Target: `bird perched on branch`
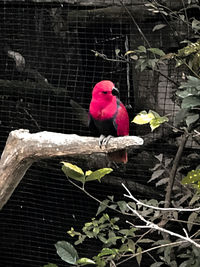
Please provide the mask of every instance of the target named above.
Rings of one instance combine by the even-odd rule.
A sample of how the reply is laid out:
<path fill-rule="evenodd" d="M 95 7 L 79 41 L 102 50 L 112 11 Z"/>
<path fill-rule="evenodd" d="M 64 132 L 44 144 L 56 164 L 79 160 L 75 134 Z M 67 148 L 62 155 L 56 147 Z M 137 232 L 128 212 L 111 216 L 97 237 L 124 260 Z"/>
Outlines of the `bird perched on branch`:
<path fill-rule="evenodd" d="M 110 138 L 118 136 L 125 136 L 129 135 L 129 120 L 128 113 L 125 107 L 118 97 L 119 96 L 119 92 L 112 82 L 108 80 L 103 80 L 95 85 L 92 92 L 92 99 L 90 103 L 89 112 L 89 127 L 94 134 L 95 135 L 101 134 L 100 135 L 99 143 L 100 147 L 105 144 L 105 146 L 109 143 Z M 126 150 L 118 150 L 120 151 L 113 152 L 108 154 L 109 158 L 115 162 L 121 162 L 125 163 L 128 161 L 127 152 Z"/>

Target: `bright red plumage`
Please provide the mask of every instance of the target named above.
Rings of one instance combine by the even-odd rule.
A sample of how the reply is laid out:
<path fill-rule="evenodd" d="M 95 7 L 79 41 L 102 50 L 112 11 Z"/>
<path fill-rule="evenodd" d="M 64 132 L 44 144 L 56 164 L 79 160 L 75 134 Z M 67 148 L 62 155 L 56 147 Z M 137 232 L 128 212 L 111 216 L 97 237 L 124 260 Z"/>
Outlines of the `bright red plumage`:
<path fill-rule="evenodd" d="M 112 82 L 107 80 L 105 80 L 96 84 L 93 90 L 92 95 L 92 99 L 90 104 L 89 113 L 89 125 L 91 129 L 96 135 L 101 134 L 106 136 L 110 135 L 115 136 L 122 136 L 129 135 L 129 119 L 127 111 L 125 107 L 115 94 L 117 90 Z M 112 160 L 119 162 L 127 162 L 127 152 L 124 150 L 110 153 Z"/>

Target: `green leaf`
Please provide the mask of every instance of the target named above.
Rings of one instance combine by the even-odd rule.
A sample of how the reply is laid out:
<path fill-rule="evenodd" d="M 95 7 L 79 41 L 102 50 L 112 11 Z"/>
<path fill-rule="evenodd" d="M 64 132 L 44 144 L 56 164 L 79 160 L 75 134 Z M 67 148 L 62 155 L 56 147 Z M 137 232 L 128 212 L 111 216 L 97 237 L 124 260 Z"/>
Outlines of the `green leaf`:
<path fill-rule="evenodd" d="M 98 237 L 101 242 L 105 244 L 107 243 L 107 238 L 106 240 L 105 235 L 99 234 Z"/>
<path fill-rule="evenodd" d="M 191 223 L 195 222 L 196 218 L 198 217 L 198 213 L 196 212 L 192 212 L 188 218 L 188 220 L 187 227 L 189 232 L 190 232 L 193 226 L 193 224 Z"/>
<path fill-rule="evenodd" d="M 193 28 L 196 32 L 200 30 L 200 21 L 194 18 L 192 22 L 192 30 Z"/>
<path fill-rule="evenodd" d="M 157 26 L 156 24 L 152 30 L 153 32 L 157 30 L 159 30 L 167 26 L 166 24 L 157 24 Z"/>
<path fill-rule="evenodd" d="M 138 56 L 136 55 L 131 55 L 130 58 L 134 60 L 138 60 Z"/>
<path fill-rule="evenodd" d="M 135 244 L 133 240 L 132 239 L 128 239 L 127 243 L 122 244 L 119 250 L 120 253 L 124 253 L 129 252 L 135 253 Z"/>
<path fill-rule="evenodd" d="M 99 234 L 100 230 L 99 227 L 94 227 L 93 230 L 93 234 L 94 232 L 95 237 Z"/>
<path fill-rule="evenodd" d="M 80 265 L 83 266 L 89 264 L 96 264 L 94 261 L 88 258 L 81 258 L 75 263 Z"/>
<path fill-rule="evenodd" d="M 148 181 L 148 183 L 158 178 L 160 178 L 160 177 L 165 171 L 166 170 L 161 169 L 159 170 L 154 171 L 151 177 Z"/>
<path fill-rule="evenodd" d="M 142 73 L 146 68 L 148 65 L 148 61 L 145 60 L 142 64 L 141 62 L 140 69 Z M 138 59 L 138 61 L 139 61 L 139 60 Z"/>
<path fill-rule="evenodd" d="M 128 248 L 128 250 L 132 252 L 133 253 L 135 253 L 135 243 L 132 239 L 128 239 L 128 244 L 127 242 Z"/>
<path fill-rule="evenodd" d="M 106 243 L 108 247 L 109 246 L 112 245 L 116 245 L 116 241 L 122 238 L 118 236 L 114 236 L 109 238 L 108 238 Z"/>
<path fill-rule="evenodd" d="M 112 194 L 111 196 L 106 196 L 112 201 L 114 201 L 114 196 Z"/>
<path fill-rule="evenodd" d="M 153 156 L 161 163 L 163 160 L 163 154 L 162 153 L 158 155 Z"/>
<path fill-rule="evenodd" d="M 128 54 L 133 54 L 134 53 L 135 55 L 136 51 L 132 50 L 127 51 L 124 55 L 125 56 L 130 55 Z"/>
<path fill-rule="evenodd" d="M 78 254 L 75 248 L 69 243 L 65 241 L 58 241 L 55 245 L 57 252 L 57 253 L 61 258 L 64 261 L 70 264 L 75 264 L 77 262 L 78 258 Z"/>
<path fill-rule="evenodd" d="M 151 130 L 153 131 L 157 128 L 162 124 L 165 122 L 167 122 L 170 120 L 165 116 L 157 118 L 151 120 L 150 123 Z"/>
<path fill-rule="evenodd" d="M 115 49 L 115 53 L 117 57 L 118 55 L 119 57 L 120 49 Z"/>
<path fill-rule="evenodd" d="M 89 170 L 85 172 L 85 176 L 88 176 L 94 172 L 90 170 Z"/>
<path fill-rule="evenodd" d="M 189 203 L 189 206 L 191 206 L 196 202 L 200 200 L 200 196 L 198 191 L 197 191 L 192 198 Z"/>
<path fill-rule="evenodd" d="M 148 62 L 148 66 L 153 69 L 155 68 L 156 64 L 159 60 L 157 59 L 149 59 Z"/>
<path fill-rule="evenodd" d="M 126 211 L 127 207 L 127 203 L 124 201 L 118 201 L 117 203 L 121 212 L 124 213 Z"/>
<path fill-rule="evenodd" d="M 76 240 L 74 244 L 77 245 L 82 244 L 84 240 L 85 240 L 87 236 L 82 234 L 78 236 L 78 240 L 77 241 Z"/>
<path fill-rule="evenodd" d="M 170 247 L 165 247 L 164 250 L 164 257 L 165 261 L 168 265 L 169 266 L 170 266 L 171 256 L 171 247 L 169 246 Z"/>
<path fill-rule="evenodd" d="M 189 109 L 187 107 L 186 109 L 182 109 L 176 113 L 175 122 L 175 124 L 176 126 L 180 124 L 186 117 L 189 113 Z"/>
<path fill-rule="evenodd" d="M 182 82 L 180 86 L 179 85 L 179 89 L 195 88 L 198 90 L 200 90 L 200 79 L 193 76 L 187 76 L 187 80 L 186 82 Z"/>
<path fill-rule="evenodd" d="M 138 247 L 136 251 L 136 253 L 141 253 L 137 255 L 136 258 L 138 265 L 140 266 L 142 258 L 142 254 L 141 251 L 142 253 L 142 248 L 140 247 Z"/>
<path fill-rule="evenodd" d="M 138 228 L 133 228 L 133 227 L 129 229 L 122 229 L 118 232 L 125 236 L 128 236 L 135 237 L 135 233 L 134 233 L 137 229 Z"/>
<path fill-rule="evenodd" d="M 100 257 L 110 255 L 117 255 L 119 251 L 118 249 L 114 248 L 113 249 L 107 248 L 103 248 L 99 254 L 98 253 L 98 257 Z"/>
<path fill-rule="evenodd" d="M 77 235 L 82 235 L 80 233 L 75 231 L 73 227 L 70 227 L 72 228 L 68 231 L 66 232 L 72 237 L 73 237 Z"/>
<path fill-rule="evenodd" d="M 105 222 L 110 220 L 109 215 L 107 214 L 103 214 L 101 218 L 99 220 L 99 224 L 104 224 Z"/>
<path fill-rule="evenodd" d="M 183 178 L 181 182 L 183 183 L 181 184 L 192 184 L 200 181 L 200 170 L 193 170 L 189 172 L 188 172 L 187 176 Z"/>
<path fill-rule="evenodd" d="M 178 59 L 176 59 L 176 63 L 175 68 L 179 67 L 185 63 L 184 60 Z"/>
<path fill-rule="evenodd" d="M 165 116 L 162 117 L 157 113 L 155 111 L 149 110 L 148 114 L 146 111 L 144 111 L 140 112 L 133 120 L 132 122 L 136 123 L 137 124 L 141 124 L 139 125 L 150 123 L 150 126 L 152 131 L 158 127 L 163 123 L 168 121 L 168 118 Z"/>
<path fill-rule="evenodd" d="M 187 116 L 186 119 L 186 123 L 188 127 L 192 124 L 196 122 L 199 118 L 200 117 L 199 114 L 191 114 Z"/>
<path fill-rule="evenodd" d="M 96 216 L 100 214 L 102 212 L 107 208 L 108 204 L 110 201 L 109 199 L 105 199 L 107 200 L 103 200 L 100 204 L 96 214 Z"/>
<path fill-rule="evenodd" d="M 194 87 L 188 87 L 187 89 L 183 90 L 177 90 L 176 95 L 181 98 L 185 98 L 189 96 L 196 96 L 200 95 L 200 90 L 198 90 Z"/>
<path fill-rule="evenodd" d="M 94 256 L 93 258 L 96 262 L 96 266 L 101 267 L 105 267 L 106 265 L 106 261 L 104 260 L 105 259 L 97 256 Z"/>
<path fill-rule="evenodd" d="M 146 50 L 148 50 L 154 54 L 161 56 L 165 56 L 165 53 L 163 52 L 164 51 L 158 48 L 149 48 Z"/>
<path fill-rule="evenodd" d="M 200 97 L 196 96 L 189 96 L 185 98 L 184 98 L 181 105 L 182 108 L 192 108 L 198 106 L 200 106 Z"/>
<path fill-rule="evenodd" d="M 151 113 L 147 113 L 144 109 L 144 111 L 141 111 L 139 114 L 138 113 L 132 121 L 133 122 L 140 125 L 146 124 L 150 122 L 154 117 L 155 116 Z"/>
<path fill-rule="evenodd" d="M 82 170 L 82 169 L 77 166 L 70 163 L 64 162 L 60 162 L 63 164 L 62 169 L 66 176 L 75 180 L 79 181 L 83 183 L 85 182 L 85 176 Z"/>
<path fill-rule="evenodd" d="M 146 48 L 143 46 L 138 46 L 138 52 L 142 52 L 146 53 Z"/>
<path fill-rule="evenodd" d="M 189 44 L 185 47 L 179 50 L 178 51 L 178 57 L 186 57 L 194 53 L 199 51 L 200 49 L 200 40 L 197 41 L 197 42 Z"/>
<path fill-rule="evenodd" d="M 86 182 L 90 181 L 99 180 L 107 174 L 111 173 L 113 170 L 112 168 L 104 168 L 100 169 L 91 173 L 91 174 L 86 177 Z"/>

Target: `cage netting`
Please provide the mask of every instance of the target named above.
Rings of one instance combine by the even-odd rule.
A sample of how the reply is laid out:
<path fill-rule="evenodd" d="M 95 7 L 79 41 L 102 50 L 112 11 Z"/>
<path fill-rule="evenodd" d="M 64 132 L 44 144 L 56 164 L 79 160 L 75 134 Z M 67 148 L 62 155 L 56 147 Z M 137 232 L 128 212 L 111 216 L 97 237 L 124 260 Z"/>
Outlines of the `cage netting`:
<path fill-rule="evenodd" d="M 125 6 L 127 2 L 130 9 L 138 8 L 143 4 L 136 1 L 126 1 L 124 5 L 116 1 L 83 1 L 85 5 L 79 1 L 1 1 L 0 6 L 0 69 L 0 144 L 2 152 L 9 133 L 16 129 L 27 129 L 32 133 L 42 131 L 48 131 L 68 134 L 75 133 L 79 135 L 90 135 L 89 130 L 81 124 L 71 108 L 70 102 L 72 98 L 88 111 L 93 86 L 101 80 L 110 79 L 120 90 L 120 98 L 127 108 L 131 120 L 138 111 L 151 109 L 157 111 L 161 115 L 169 114 L 173 117 L 178 108 L 172 98 L 173 92 L 173 85 L 163 76 L 148 70 L 141 72 L 135 69 L 133 65 L 114 60 L 119 53 L 124 54 L 129 50 L 133 50 L 145 43 Z M 34 164 L 27 172 L 22 180 L 1 212 L 0 228 L 1 233 L 0 250 L 0 261 L 2 266 L 42 266 L 50 262 L 56 263 L 60 266 L 66 266 L 56 254 L 54 244 L 59 240 L 65 240 L 72 241 L 67 232 L 72 226 L 76 229 L 80 230 L 83 224 L 95 216 L 98 205 L 83 193 L 79 191 L 70 184 L 61 170 L 60 160 L 43 160 Z M 113 176 L 132 181 L 145 186 L 151 175 L 150 169 L 154 161 L 152 156 L 166 152 L 170 157 L 175 155 L 177 146 L 169 140 L 168 129 L 163 125 L 159 130 L 160 136 L 152 135 L 153 141 L 147 147 L 129 151 L 129 161 L 126 166 L 120 165 L 115 168 Z M 152 30 L 158 21 L 162 21 L 161 17 L 153 16 L 147 12 L 141 11 L 135 18 L 152 47 L 158 47 L 167 52 L 176 48 L 176 43 L 168 28 L 162 32 Z M 116 198 L 123 199 L 122 188 L 118 185 L 94 182 L 88 185 L 88 190 L 97 197 L 103 200 L 106 196 L 115 194 Z M 67 159 L 85 170 L 98 168 L 96 158 L 79 157 Z M 88 242 L 80 246 L 79 251 L 81 255 L 94 256 L 99 244 Z M 181 70 L 174 69 L 173 65 L 162 65 L 162 71 L 171 77 L 175 82 L 181 78 Z M 150 132 L 149 128 L 141 127 L 131 124 L 130 135 L 144 135 Z M 139 198 L 148 198 L 142 192 L 138 191 Z M 194 149 L 192 142 L 187 149 Z"/>

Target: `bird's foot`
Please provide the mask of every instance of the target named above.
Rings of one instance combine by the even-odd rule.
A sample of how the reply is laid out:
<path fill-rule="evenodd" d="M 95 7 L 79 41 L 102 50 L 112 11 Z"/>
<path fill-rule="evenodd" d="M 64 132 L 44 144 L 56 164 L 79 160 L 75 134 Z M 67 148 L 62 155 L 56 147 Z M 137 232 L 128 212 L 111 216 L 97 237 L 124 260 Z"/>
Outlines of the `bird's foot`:
<path fill-rule="evenodd" d="M 109 140 L 114 136 L 109 135 L 105 137 L 104 135 L 101 135 L 99 139 L 99 147 L 101 148 L 103 146 L 107 147 L 107 146 L 109 142 Z"/>

